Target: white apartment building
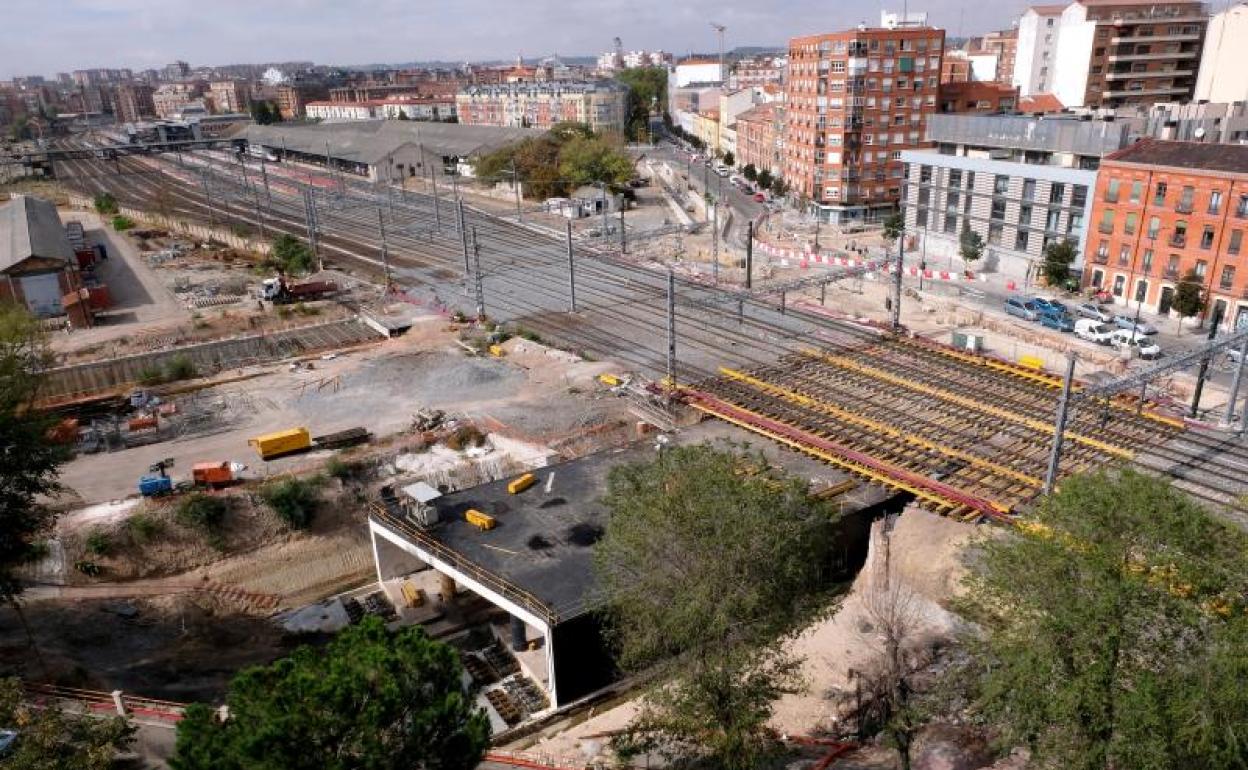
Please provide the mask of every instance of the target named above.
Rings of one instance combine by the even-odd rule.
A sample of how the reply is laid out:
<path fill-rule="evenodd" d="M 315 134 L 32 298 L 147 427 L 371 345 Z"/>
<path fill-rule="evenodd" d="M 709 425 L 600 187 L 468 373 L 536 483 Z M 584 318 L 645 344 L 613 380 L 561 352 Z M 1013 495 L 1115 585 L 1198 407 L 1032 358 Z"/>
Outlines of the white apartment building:
<path fill-rule="evenodd" d="M 724 82 L 723 72 L 718 59 L 700 58 L 691 58 L 680 62 L 676 65 L 674 75 L 674 85 L 679 88 L 688 86 L 695 83 L 706 84 L 718 84 Z"/>
<path fill-rule="evenodd" d="M 1020 96 L 1052 92 L 1056 65 L 1056 53 L 1063 5 L 1037 5 L 1029 8 L 1020 19 L 1018 27 L 1018 39 L 1012 84 L 1020 89 Z"/>
<path fill-rule="evenodd" d="M 1215 103 L 1230 103 L 1248 100 L 1248 13 L 1248 4 L 1240 3 L 1211 17 L 1207 29 L 1195 92 L 1195 99 Z"/>
<path fill-rule="evenodd" d="M 305 104 L 306 116 L 310 119 L 317 119 L 329 121 L 358 120 L 368 120 L 378 118 L 381 102 L 344 102 L 316 101 Z"/>

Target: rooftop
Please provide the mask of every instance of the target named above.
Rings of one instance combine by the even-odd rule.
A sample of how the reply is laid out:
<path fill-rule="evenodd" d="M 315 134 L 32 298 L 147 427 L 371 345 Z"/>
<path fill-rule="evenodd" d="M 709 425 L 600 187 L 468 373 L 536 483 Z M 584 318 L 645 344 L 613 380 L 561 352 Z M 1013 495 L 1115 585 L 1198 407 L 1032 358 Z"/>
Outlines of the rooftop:
<path fill-rule="evenodd" d="M 516 141 L 545 134 L 544 130 L 536 129 L 377 119 L 339 123 L 324 123 L 312 125 L 251 125 L 240 135 L 250 142 L 276 149 L 284 146 L 291 151 L 324 156 L 327 142 L 332 156 L 343 160 L 371 165 L 379 162 L 405 145 L 421 145 L 427 152 L 444 156 L 470 157 L 489 152 Z"/>
<path fill-rule="evenodd" d="M 1144 139 L 1105 157 L 1107 161 L 1202 171 L 1248 174 L 1248 146 L 1232 144 L 1217 144 Z"/>
<path fill-rule="evenodd" d="M 1128 143 L 1129 126 L 1122 122 L 1094 121 L 1060 117 L 1038 118 L 1027 116 L 943 114 L 931 116 L 928 120 L 926 139 L 931 142 L 1050 152 L 1067 152 L 1081 155 L 1104 156 L 1121 148 Z"/>
<path fill-rule="evenodd" d="M 552 93 L 556 94 L 569 93 L 623 92 L 627 88 L 614 81 L 601 80 L 597 81 L 564 81 L 518 82 L 466 86 L 459 91 L 459 95 L 469 96 L 480 95 L 493 95 L 503 93 Z"/>
<path fill-rule="evenodd" d="M 1020 97 L 1018 108 L 1019 112 L 1027 114 L 1038 113 L 1048 113 L 1061 112 L 1065 107 L 1056 96 L 1050 93 L 1038 93 L 1030 96 Z"/>
<path fill-rule="evenodd" d="M 15 194 L 10 202 L 0 205 L 0 272 L 6 271 L 32 257 L 53 259 L 73 263 L 75 259 L 73 251 L 58 213 L 54 204 L 44 199 Z"/>

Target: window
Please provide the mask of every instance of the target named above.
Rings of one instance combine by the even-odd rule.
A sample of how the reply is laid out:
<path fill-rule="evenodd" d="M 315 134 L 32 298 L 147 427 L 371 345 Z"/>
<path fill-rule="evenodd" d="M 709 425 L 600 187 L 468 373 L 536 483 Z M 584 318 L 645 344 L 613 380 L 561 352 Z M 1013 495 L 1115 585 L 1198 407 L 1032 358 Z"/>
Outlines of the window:
<path fill-rule="evenodd" d="M 1005 199 L 997 198 L 992 200 L 990 218 L 996 220 L 1000 220 L 1004 219 L 1006 211 L 1006 203 Z"/>
<path fill-rule="evenodd" d="M 1050 188 L 1050 192 L 1049 203 L 1060 204 L 1064 196 L 1065 186 L 1063 183 L 1053 183 Z M 1074 188 L 1077 194 L 1081 189 L 1086 198 L 1086 187 L 1077 185 Z M 1083 205 L 1081 203 L 1077 205 Z M 1072 205 L 1074 204 L 1073 200 Z"/>
<path fill-rule="evenodd" d="M 958 193 L 954 192 L 949 192 L 946 196 L 946 210 L 951 212 L 957 210 L 960 197 Z"/>
<path fill-rule="evenodd" d="M 1151 272 L 1154 253 L 1152 249 L 1146 249 L 1143 253 L 1141 263 L 1141 271 L 1145 273 Z"/>
<path fill-rule="evenodd" d="M 1087 197 L 1087 187 L 1084 185 L 1073 185 L 1070 206 L 1078 208 L 1082 208 L 1086 205 Z M 1057 200 L 1051 200 L 1051 202 L 1060 202 L 1060 194 Z M 1054 185 L 1055 188 L 1062 186 L 1060 185 Z"/>
<path fill-rule="evenodd" d="M 1143 303 L 1147 295 L 1148 284 L 1145 280 L 1141 280 L 1136 283 L 1135 301 L 1139 303 Z"/>
<path fill-rule="evenodd" d="M 1077 235 L 1083 232 L 1083 213 L 1079 211 L 1070 214 L 1067 224 L 1066 231 L 1068 235 L 1072 234 Z"/>
<path fill-rule="evenodd" d="M 1236 210 L 1236 216 L 1240 218 L 1244 218 L 1248 217 L 1248 194 L 1240 194 Z"/>
<path fill-rule="evenodd" d="M 917 201 L 919 205 L 924 206 L 929 205 L 931 196 L 931 188 L 919 188 Z"/>
<path fill-rule="evenodd" d="M 1099 263 L 1105 263 L 1108 258 L 1108 241 L 1100 240 L 1095 253 L 1095 260 Z"/>
<path fill-rule="evenodd" d="M 1182 189 L 1179 201 L 1175 207 L 1176 211 L 1183 213 L 1190 213 L 1193 211 L 1194 193 L 1194 187 L 1185 185 Z"/>
<path fill-rule="evenodd" d="M 1112 234 L 1114 229 L 1114 220 L 1115 212 L 1112 210 L 1104 210 L 1102 213 L 1102 217 L 1100 222 L 1098 225 L 1098 231 L 1105 234 Z"/>
<path fill-rule="evenodd" d="M 1124 234 L 1131 235 L 1135 233 L 1138 218 L 1138 214 L 1135 212 L 1128 212 L 1124 221 Z"/>
<path fill-rule="evenodd" d="M 1194 267 L 1194 272 L 1197 277 L 1202 279 L 1206 276 L 1207 268 L 1207 263 L 1203 260 L 1197 260 Z"/>
<path fill-rule="evenodd" d="M 1147 236 L 1151 239 L 1154 239 L 1158 236 L 1160 228 L 1160 217 L 1154 216 L 1150 218 L 1147 232 Z"/>
<path fill-rule="evenodd" d="M 1160 206 L 1164 206 L 1167 193 L 1167 183 L 1163 182 L 1158 182 L 1155 187 L 1153 205 Z"/>
<path fill-rule="evenodd" d="M 1176 222 L 1173 233 L 1170 240 L 1171 245 L 1177 247 L 1181 248 L 1185 246 L 1187 225 L 1185 221 L 1180 220 Z"/>
<path fill-rule="evenodd" d="M 1125 276 L 1121 275 L 1116 275 L 1113 283 L 1112 294 L 1116 297 L 1122 297 L 1125 285 Z"/>
<path fill-rule="evenodd" d="M 1220 288 L 1224 289 L 1230 289 L 1234 283 L 1235 269 L 1233 266 L 1224 266 L 1220 278 Z"/>
<path fill-rule="evenodd" d="M 1132 203 L 1139 203 L 1142 199 L 1144 183 L 1139 181 L 1133 181 L 1131 187 L 1129 201 Z"/>
<path fill-rule="evenodd" d="M 1178 255 L 1171 254 L 1168 259 L 1165 274 L 1167 277 L 1176 278 L 1178 277 L 1178 271 L 1179 259 Z"/>
<path fill-rule="evenodd" d="M 1005 175 L 996 175 L 994 181 L 994 194 L 1004 194 L 1008 192 L 1009 177 Z"/>
<path fill-rule="evenodd" d="M 1036 181 L 1029 179 L 1024 181 L 1022 191 L 1022 199 L 1028 201 L 1033 200 L 1036 187 Z"/>
<path fill-rule="evenodd" d="M 1120 181 L 1116 179 L 1110 179 L 1107 186 L 1104 198 L 1105 202 L 1115 203 L 1119 201 L 1119 195 Z"/>
<path fill-rule="evenodd" d="M 921 227 L 925 228 L 927 226 L 928 218 L 928 209 L 921 207 L 917 209 L 915 221 L 917 227 Z"/>
<path fill-rule="evenodd" d="M 1059 230 L 1061 210 L 1054 208 L 1048 210 L 1045 227 L 1046 231 L 1051 232 L 1056 232 Z"/>
<path fill-rule="evenodd" d="M 1033 208 L 1030 204 L 1024 204 L 1020 206 L 1019 213 L 1019 226 L 1028 226 L 1031 224 L 1031 220 Z"/>
<path fill-rule="evenodd" d="M 1020 229 L 1016 235 L 1014 247 L 1016 251 L 1025 251 L 1027 250 L 1029 235 L 1028 231 Z"/>
<path fill-rule="evenodd" d="M 1223 195 L 1221 191 L 1216 190 L 1211 192 L 1208 207 L 1208 213 L 1215 215 L 1219 213 L 1222 203 L 1222 197 Z"/>
<path fill-rule="evenodd" d="M 1232 230 L 1227 249 L 1228 254 L 1236 255 L 1240 253 L 1242 244 L 1243 230 Z"/>
<path fill-rule="evenodd" d="M 957 188 L 961 186 L 962 173 L 960 169 L 951 169 L 949 172 L 949 187 L 953 188 Z"/>
<path fill-rule="evenodd" d="M 1121 244 L 1118 257 L 1118 264 L 1123 267 L 1128 266 L 1131 260 L 1131 249 L 1129 244 Z"/>
<path fill-rule="evenodd" d="M 944 233 L 957 233 L 957 217 L 946 215 L 944 223 Z"/>
<path fill-rule="evenodd" d="M 987 243 L 990 245 L 1001 245 L 1003 226 L 999 223 L 994 222 L 989 225 L 987 237 Z"/>
<path fill-rule="evenodd" d="M 1200 244 L 1200 248 L 1207 250 L 1212 247 L 1214 240 L 1214 227 L 1207 225 L 1203 227 Z"/>

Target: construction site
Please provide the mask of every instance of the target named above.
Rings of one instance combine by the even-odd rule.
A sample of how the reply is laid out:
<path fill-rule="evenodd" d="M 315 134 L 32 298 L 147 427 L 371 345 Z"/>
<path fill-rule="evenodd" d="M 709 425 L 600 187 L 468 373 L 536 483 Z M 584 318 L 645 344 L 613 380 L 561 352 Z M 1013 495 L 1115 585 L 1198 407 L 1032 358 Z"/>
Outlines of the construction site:
<path fill-rule="evenodd" d="M 479 193 L 438 167 L 419 191 L 387 183 L 336 158 L 254 156 L 223 148 L 104 156 L 79 138 L 48 154 L 52 176 L 65 193 L 62 219 L 85 222 L 87 239 L 109 245 L 115 307 L 90 328 L 55 333 L 41 406 L 57 416 L 76 456 L 62 468 L 63 512 L 46 558 L 31 570 L 27 611 L 55 674 L 95 691 L 128 690 L 174 702 L 217 698 L 237 666 L 277 658 L 291 638 L 323 638 L 371 613 L 396 626 L 418 624 L 457 647 L 500 747 L 590 758 L 631 711 L 594 613 L 601 601 L 590 558 L 609 516 L 600 502 L 609 470 L 673 444 L 715 442 L 756 447 L 843 511 L 844 579 L 852 582 L 869 556 L 872 520 L 903 511 L 916 571 L 929 547 L 945 568 L 931 606 L 948 599 L 956 548 L 978 526 L 1014 526 L 1070 475 L 1125 464 L 1159 476 L 1237 526 L 1248 526 L 1248 457 L 1239 373 L 1224 387 L 1204 370 L 1248 339 L 1244 330 L 1150 363 L 1074 347 L 1060 335 L 984 315 L 963 290 L 974 278 L 924 274 L 876 234 L 832 234 L 811 250 L 781 220 L 750 222 L 744 236 L 651 211 L 617 228 L 557 227 L 553 217 Z M 264 249 L 278 233 L 307 241 L 317 262 L 306 282 L 334 288 L 285 305 L 267 298 Z M 316 476 L 323 511 L 308 530 L 294 531 L 259 502 L 265 483 Z M 178 502 L 195 489 L 232 500 L 228 529 L 215 545 L 176 519 Z M 108 613 L 108 642 L 94 647 L 85 624 L 60 637 L 48 631 L 74 603 Z M 83 209 L 106 191 L 139 226 L 123 234 Z M 829 716 L 790 703 L 781 710 L 783 729 L 806 735 Z M 10 625 L 0 640 L 0 663 L 34 672 L 19 633 Z M 194 637 L 238 619 L 228 661 Z M 657 192 L 646 205 L 668 210 L 672 181 L 653 171 Z M 194 635 L 170 635 L 167 621 L 191 616 Z M 136 535 L 135 518 L 161 521 L 160 534 Z M 167 683 L 173 663 L 185 667 L 185 685 Z M 810 635 L 842 633 L 835 618 Z"/>

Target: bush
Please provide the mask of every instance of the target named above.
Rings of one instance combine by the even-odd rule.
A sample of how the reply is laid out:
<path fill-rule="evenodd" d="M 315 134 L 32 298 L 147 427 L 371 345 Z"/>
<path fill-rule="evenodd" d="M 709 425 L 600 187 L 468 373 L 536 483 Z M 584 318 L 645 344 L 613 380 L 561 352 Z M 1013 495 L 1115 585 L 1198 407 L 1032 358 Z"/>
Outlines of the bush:
<path fill-rule="evenodd" d="M 110 193 L 106 192 L 102 192 L 93 197 L 93 206 L 96 212 L 102 215 L 112 215 L 118 213 L 118 205 L 114 196 Z"/>
<path fill-rule="evenodd" d="M 293 478 L 267 484 L 261 491 L 261 499 L 291 527 L 295 529 L 304 529 L 310 526 L 320 501 L 316 489 L 316 481 Z"/>
<path fill-rule="evenodd" d="M 176 510 L 176 517 L 183 525 L 203 531 L 208 537 L 210 544 L 217 548 L 223 547 L 220 529 L 229 510 L 229 504 L 226 499 L 201 493 L 193 493 L 182 500 Z"/>
<path fill-rule="evenodd" d="M 159 534 L 163 528 L 161 521 L 147 514 L 139 513 L 131 516 L 127 521 L 125 526 L 130 539 L 135 545 L 143 545 L 149 542 Z"/>
<path fill-rule="evenodd" d="M 123 215 L 115 215 L 111 221 L 113 227 L 116 231 L 121 232 L 134 228 L 136 224 L 133 219 Z"/>
<path fill-rule="evenodd" d="M 329 476 L 345 483 L 362 475 L 365 468 L 364 462 L 357 460 L 345 460 L 338 456 L 334 456 L 329 459 L 326 466 L 326 471 Z"/>
<path fill-rule="evenodd" d="M 314 265 L 314 258 L 310 249 L 303 241 L 289 234 L 282 234 L 273 240 L 270 251 L 265 263 L 269 267 L 278 269 L 288 274 L 298 274 L 310 272 Z"/>
<path fill-rule="evenodd" d="M 85 546 L 87 551 L 93 555 L 98 556 L 103 556 L 108 554 L 112 548 L 112 542 L 109 533 L 102 530 L 97 529 L 90 532 L 86 539 Z"/>
<path fill-rule="evenodd" d="M 141 385 L 150 386 L 160 384 L 164 382 L 165 372 L 160 367 L 148 365 L 142 368 L 138 375 L 138 380 Z"/>
<path fill-rule="evenodd" d="M 193 361 L 186 354 L 177 354 L 166 365 L 166 381 L 174 381 L 194 378 L 197 372 Z"/>

